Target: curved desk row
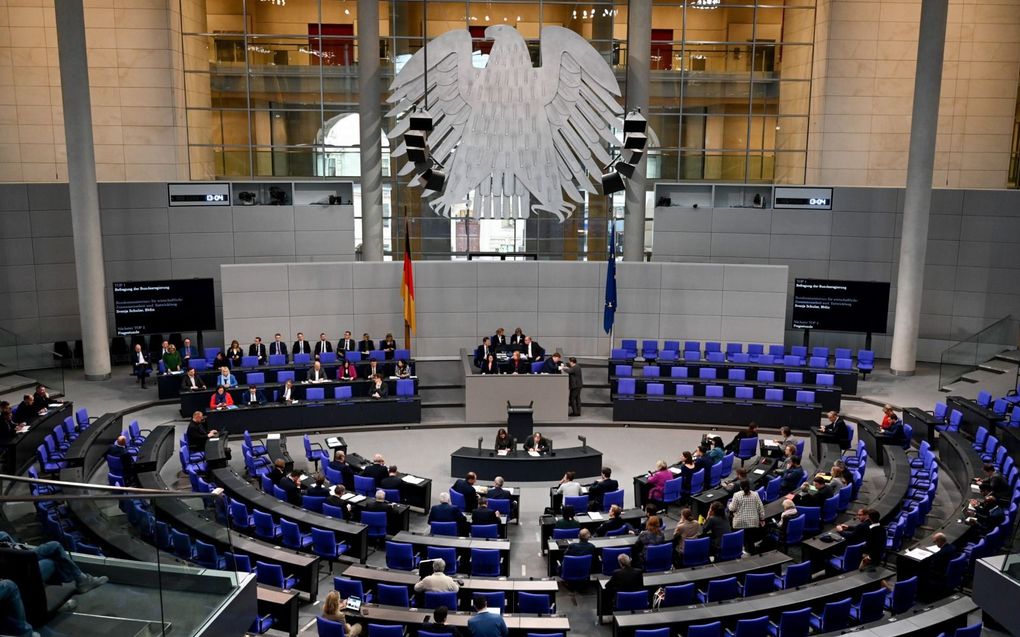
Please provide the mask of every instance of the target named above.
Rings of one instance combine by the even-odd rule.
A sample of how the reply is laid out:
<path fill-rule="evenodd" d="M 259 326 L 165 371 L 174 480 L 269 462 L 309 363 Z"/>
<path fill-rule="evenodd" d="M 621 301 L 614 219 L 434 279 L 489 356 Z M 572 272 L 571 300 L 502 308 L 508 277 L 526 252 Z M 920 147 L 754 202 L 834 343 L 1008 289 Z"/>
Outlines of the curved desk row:
<path fill-rule="evenodd" d="M 429 630 L 429 624 L 426 620 L 431 621 L 432 611 L 420 609 L 410 609 L 394 606 L 384 606 L 376 604 L 362 604 L 362 613 L 347 612 L 346 621 L 361 624 L 364 628 L 365 624 L 397 624 L 410 628 L 413 635 L 420 630 Z M 569 620 L 566 616 L 556 615 L 524 615 L 504 614 L 503 618 L 510 634 L 523 636 L 530 633 L 547 634 L 564 634 L 570 630 Z M 457 628 L 465 635 L 468 631 L 468 622 L 475 614 L 471 612 L 451 612 L 447 616 L 446 625 Z"/>
<path fill-rule="evenodd" d="M 239 406 L 233 409 L 207 411 L 208 427 L 221 431 L 240 432 L 246 429 L 252 433 L 275 432 L 293 430 L 314 431 L 380 424 L 415 423 L 421 422 L 421 401 L 419 397 L 409 398 L 355 399 L 348 401 L 329 400 L 299 403 L 290 405 L 269 404 L 258 407 Z"/>
<path fill-rule="evenodd" d="M 235 377 L 239 384 L 247 384 L 247 377 L 249 373 L 263 374 L 265 382 L 278 382 L 278 376 L 280 372 L 293 372 L 295 383 L 303 381 L 307 378 L 307 372 L 312 367 L 312 363 L 298 365 L 292 363 L 285 365 L 262 365 L 254 367 L 244 367 L 232 368 L 231 372 Z M 174 374 L 159 374 L 157 379 L 158 395 L 160 400 L 179 397 L 184 373 Z M 215 386 L 215 379 L 219 374 L 219 369 L 210 367 L 205 370 L 196 372 L 205 384 Z M 330 378 L 336 378 L 340 363 L 334 362 L 321 365 Z M 355 363 L 357 373 L 359 378 L 364 378 L 367 374 L 370 365 L 368 361 Z M 391 372 L 394 364 L 393 360 L 379 361 L 377 369 L 382 369 L 386 375 Z M 414 370 L 414 361 L 409 359 L 408 363 Z"/>
<path fill-rule="evenodd" d="M 628 534 L 614 537 L 593 537 L 589 540 L 595 549 L 591 571 L 593 574 L 600 571 L 599 564 L 604 549 L 633 548 L 637 541 L 637 535 Z M 578 543 L 579 539 L 565 539 L 555 540 L 547 538 L 543 540 L 543 547 L 547 553 L 547 571 L 549 578 L 557 575 L 559 571 L 559 565 L 562 561 L 566 551 L 570 545 Z"/>
<path fill-rule="evenodd" d="M 534 457 L 523 451 L 514 451 L 502 456 L 490 449 L 480 449 L 473 447 L 463 447 L 451 454 L 451 476 L 462 476 L 473 470 L 480 480 L 492 480 L 499 475 L 509 482 L 558 482 L 567 471 L 574 471 L 578 479 L 599 476 L 602 468 L 602 452 L 588 446 L 556 449 L 549 453 Z"/>
<path fill-rule="evenodd" d="M 554 603 L 559 585 L 558 581 L 552 578 L 503 578 L 463 576 L 459 578 L 462 582 L 458 597 L 462 608 L 468 608 L 474 592 L 506 592 L 506 612 L 517 612 L 519 593 L 546 594 Z M 342 576 L 363 582 L 366 590 L 373 591 L 381 584 L 406 586 L 410 588 L 419 608 L 423 608 L 424 593 L 413 593 L 413 587 L 419 580 L 417 572 L 393 570 L 387 568 L 352 565 L 343 572 Z"/>
<path fill-rule="evenodd" d="M 23 475 L 37 459 L 36 452 L 38 446 L 44 444 L 44 440 L 53 430 L 56 426 L 61 425 L 65 418 L 73 415 L 73 403 L 65 402 L 60 407 L 50 410 L 44 415 L 34 418 L 28 422 L 29 429 L 25 432 L 6 439 L 0 440 L 0 455 L 2 459 L 1 471 L 9 471 L 15 475 Z"/>
<path fill-rule="evenodd" d="M 779 574 L 783 565 L 793 561 L 791 557 L 779 551 L 769 551 L 758 555 L 748 556 L 735 560 L 712 563 L 700 566 L 686 567 L 659 573 L 643 574 L 642 588 L 650 593 L 662 587 L 694 583 L 697 588 L 704 588 L 709 580 L 736 577 L 742 581 L 747 574 L 756 573 L 768 573 Z M 601 623 L 603 617 L 611 614 L 615 601 L 607 588 L 609 578 L 600 575 L 597 580 L 597 617 Z"/>
<path fill-rule="evenodd" d="M 969 625 L 969 614 L 979 608 L 971 597 L 960 594 L 956 594 L 931 604 L 916 607 L 904 613 L 883 618 L 878 621 L 853 628 L 853 637 L 933 637 L 953 634 L 955 630 Z M 846 630 L 821 634 L 815 637 L 836 637 L 847 634 Z"/>
<path fill-rule="evenodd" d="M 706 368 L 714 368 L 721 371 L 718 375 L 726 378 L 730 369 L 746 369 L 748 378 L 756 378 L 758 370 L 774 371 L 776 382 L 785 382 L 786 372 L 797 372 L 803 374 L 803 382 L 817 384 L 817 374 L 830 374 L 834 376 L 835 385 L 841 389 L 843 394 L 853 395 L 857 393 L 859 371 L 830 368 L 816 368 L 804 366 L 787 366 L 774 364 L 770 365 L 753 363 L 715 362 L 703 361 L 687 361 L 679 360 L 674 362 L 656 361 L 650 364 L 658 365 L 663 371 L 664 375 L 669 376 L 672 367 L 687 367 L 691 372 L 692 377 L 698 375 L 697 369 Z M 609 374 L 613 374 L 617 364 L 632 365 L 637 369 L 642 365 L 634 365 L 633 361 L 609 359 Z"/>
<path fill-rule="evenodd" d="M 465 537 L 444 536 L 407 532 L 401 532 L 392 537 L 391 541 L 411 544 L 415 553 L 426 555 L 429 546 L 455 549 L 461 565 L 461 571 L 470 572 L 470 564 L 471 550 L 476 548 L 481 549 L 499 550 L 501 560 L 501 575 L 509 576 L 509 565 L 510 541 L 505 539 L 489 539 Z"/>
<path fill-rule="evenodd" d="M 618 422 L 643 422 L 693 423 L 743 426 L 752 421 L 763 427 L 790 426 L 793 430 L 803 431 L 818 427 L 821 419 L 822 408 L 819 403 L 793 403 L 784 401 L 740 400 L 729 398 L 681 397 L 673 396 L 649 397 L 641 395 L 627 400 L 618 396 L 613 401 L 613 421 Z"/>
<path fill-rule="evenodd" d="M 293 396 L 296 400 L 305 401 L 308 388 L 322 388 L 325 398 L 334 398 L 336 387 L 350 387 L 353 398 L 367 398 L 369 394 L 370 379 L 348 381 L 329 381 L 317 383 L 297 382 L 293 384 Z M 191 391 L 187 389 L 180 394 L 180 412 L 183 417 L 189 417 L 196 411 L 205 411 L 209 409 L 210 400 L 217 388 L 211 385 L 208 389 Z M 257 388 L 263 393 L 268 404 L 277 402 L 284 387 L 284 383 L 258 383 Z M 240 405 L 246 403 L 248 392 L 248 384 L 239 384 L 236 388 L 227 389 L 235 404 Z M 389 396 L 396 397 L 398 379 L 390 378 L 385 380 Z M 414 395 L 418 396 L 418 378 L 411 378 L 414 385 Z"/>
<path fill-rule="evenodd" d="M 783 383 L 719 379 L 662 377 L 633 377 L 636 395 L 645 394 L 648 383 L 663 383 L 666 395 L 675 394 L 675 386 L 681 384 L 693 385 L 696 396 L 705 396 L 707 385 L 721 385 L 725 397 L 735 398 L 736 387 L 746 387 L 752 389 L 754 398 L 764 401 L 766 389 L 779 389 L 783 391 L 783 401 L 794 402 L 798 391 L 812 391 L 824 411 L 839 410 L 841 402 L 841 390 L 838 386 L 807 384 L 789 384 Z M 617 397 L 618 382 L 622 377 L 613 375 L 609 378 L 611 399 Z"/>
<path fill-rule="evenodd" d="M 222 487 L 232 501 L 244 503 L 250 510 L 257 509 L 270 514 L 276 519 L 286 519 L 295 523 L 306 533 L 313 527 L 332 531 L 337 536 L 337 540 L 348 544 L 350 550 L 345 555 L 353 557 L 362 563 L 366 562 L 368 551 L 367 527 L 361 523 L 349 522 L 304 509 L 282 501 L 271 495 L 263 493 L 234 471 L 227 465 L 225 452 L 226 442 L 224 438 L 210 440 L 206 448 L 206 458 L 213 480 Z M 397 505 L 405 516 L 408 510 L 407 505 Z"/>
<path fill-rule="evenodd" d="M 782 612 L 808 606 L 820 610 L 826 603 L 848 597 L 858 597 L 863 593 L 880 588 L 882 580 L 892 576 L 893 572 L 884 568 L 875 568 L 863 571 L 857 571 L 827 578 L 816 583 L 785 591 L 743 598 L 737 601 L 727 601 L 664 609 L 657 611 L 617 613 L 613 615 L 614 637 L 632 637 L 637 630 L 668 626 L 671 634 L 680 631 L 685 634 L 689 626 L 720 621 L 731 630 L 737 620 L 758 617 L 766 615 L 776 621 Z"/>

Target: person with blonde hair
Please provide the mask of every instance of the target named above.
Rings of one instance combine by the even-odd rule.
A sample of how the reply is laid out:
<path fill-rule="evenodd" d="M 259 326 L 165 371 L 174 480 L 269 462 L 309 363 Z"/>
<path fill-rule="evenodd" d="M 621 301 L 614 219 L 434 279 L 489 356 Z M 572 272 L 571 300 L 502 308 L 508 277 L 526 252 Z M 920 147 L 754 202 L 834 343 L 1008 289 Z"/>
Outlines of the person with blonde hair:
<path fill-rule="evenodd" d="M 648 483 L 649 487 L 648 500 L 655 502 L 662 502 L 664 491 L 665 483 L 669 480 L 673 478 L 673 474 L 668 470 L 666 462 L 661 459 L 657 461 L 655 471 L 650 473 L 648 477 Z"/>
<path fill-rule="evenodd" d="M 338 592 L 334 590 L 330 592 L 326 595 L 322 610 L 322 618 L 341 623 L 344 629 L 344 634 L 352 637 L 356 637 L 362 633 L 362 626 L 359 624 L 348 624 L 344 612 L 346 605 L 346 600 L 343 600 Z"/>

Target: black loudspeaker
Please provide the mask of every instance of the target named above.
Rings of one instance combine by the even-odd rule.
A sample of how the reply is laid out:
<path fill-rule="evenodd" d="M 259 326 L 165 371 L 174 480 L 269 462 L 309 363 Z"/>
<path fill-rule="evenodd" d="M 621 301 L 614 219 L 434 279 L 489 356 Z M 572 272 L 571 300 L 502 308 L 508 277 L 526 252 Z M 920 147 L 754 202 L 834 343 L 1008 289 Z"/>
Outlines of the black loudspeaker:
<path fill-rule="evenodd" d="M 427 157 L 425 149 L 418 147 L 407 147 L 407 157 L 409 162 L 417 164 L 418 163 L 424 163 Z"/>
<path fill-rule="evenodd" d="M 624 123 L 624 131 L 625 135 L 631 133 L 645 133 L 647 124 L 646 118 L 641 114 L 639 110 L 635 110 L 625 116 Z"/>
<path fill-rule="evenodd" d="M 416 131 L 424 131 L 428 132 L 433 130 L 433 121 L 431 115 L 426 111 L 412 113 L 410 116 L 409 129 Z"/>
<path fill-rule="evenodd" d="M 426 144 L 426 134 L 420 130 L 408 130 L 404 135 L 404 140 L 405 144 L 409 149 L 411 147 L 424 149 Z"/>
<path fill-rule="evenodd" d="M 423 173 L 422 177 L 426 184 L 427 188 L 434 191 L 438 191 L 442 190 L 445 184 L 446 177 L 444 172 L 440 170 L 430 168 Z"/>
<path fill-rule="evenodd" d="M 622 176 L 614 170 L 615 171 L 604 174 L 601 179 L 602 184 L 603 195 L 610 195 L 617 192 L 623 191 L 625 187 Z"/>
<path fill-rule="evenodd" d="M 615 166 L 615 170 L 626 179 L 629 179 L 633 178 L 635 171 L 635 166 L 629 163 L 618 161 Z"/>
<path fill-rule="evenodd" d="M 647 136 L 643 133 L 629 133 L 624 135 L 624 148 L 630 150 L 639 150 L 643 151 L 647 143 Z"/>

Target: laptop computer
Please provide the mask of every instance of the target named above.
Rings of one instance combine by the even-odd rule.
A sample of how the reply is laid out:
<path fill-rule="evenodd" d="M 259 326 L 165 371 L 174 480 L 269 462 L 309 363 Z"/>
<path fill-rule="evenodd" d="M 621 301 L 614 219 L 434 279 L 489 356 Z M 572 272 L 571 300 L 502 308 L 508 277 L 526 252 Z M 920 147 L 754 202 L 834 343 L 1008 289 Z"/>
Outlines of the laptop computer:
<path fill-rule="evenodd" d="M 362 605 L 362 601 L 360 597 L 355 596 L 347 597 L 346 604 L 346 610 L 354 612 L 359 612 Z"/>
<path fill-rule="evenodd" d="M 427 559 L 419 562 L 418 571 L 419 578 L 422 579 L 428 576 L 433 574 L 435 571 L 434 562 L 436 561 L 433 559 Z"/>

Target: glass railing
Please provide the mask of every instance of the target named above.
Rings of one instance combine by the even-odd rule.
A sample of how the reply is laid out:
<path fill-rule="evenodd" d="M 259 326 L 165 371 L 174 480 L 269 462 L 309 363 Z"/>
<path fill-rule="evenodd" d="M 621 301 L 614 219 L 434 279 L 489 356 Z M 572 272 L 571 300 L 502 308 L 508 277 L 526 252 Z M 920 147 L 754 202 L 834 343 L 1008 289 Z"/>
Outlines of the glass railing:
<path fill-rule="evenodd" d="M 975 334 L 954 344 L 941 353 L 939 368 L 939 387 L 944 388 L 960 379 L 966 374 L 978 368 L 980 364 L 992 358 L 997 354 L 1017 347 L 1018 339 L 1016 322 L 1010 314 L 988 326 Z"/>
<path fill-rule="evenodd" d="M 69 347 L 66 352 L 56 352 L 52 347 L 32 342 L 8 330 L 0 328 L 0 385 L 4 384 L 4 377 L 18 376 L 28 378 L 46 386 L 52 395 L 64 394 L 64 365 L 73 364 L 73 349 Z M 6 385 L 10 388 L 20 386 L 16 381 L 9 381 Z"/>

